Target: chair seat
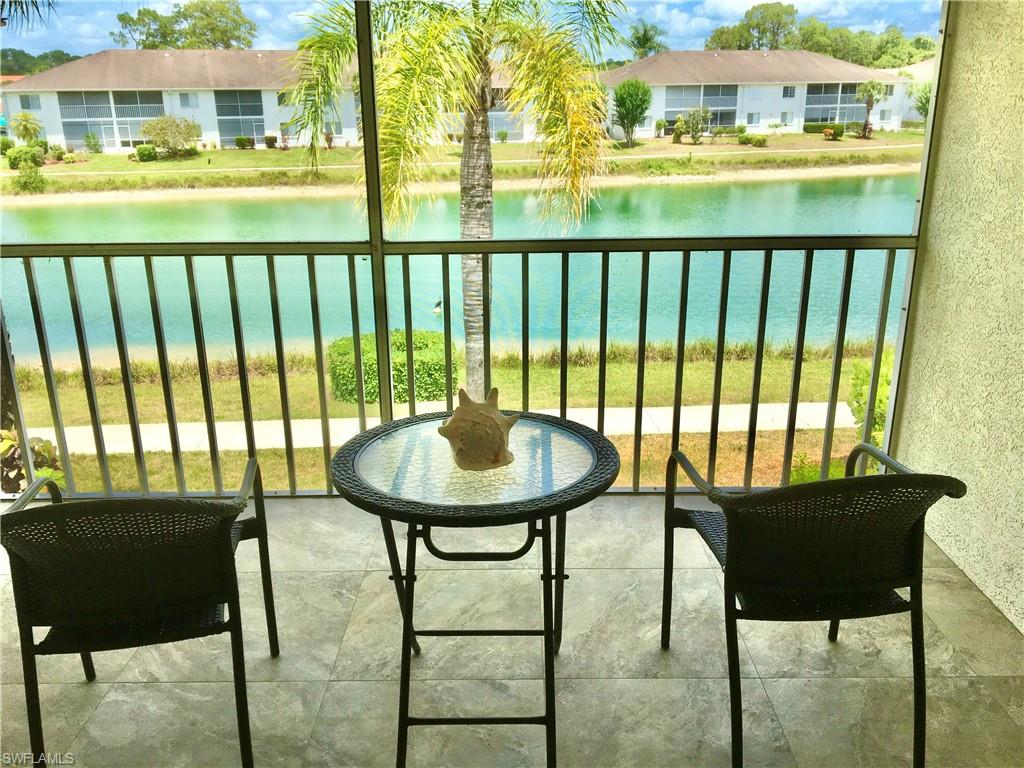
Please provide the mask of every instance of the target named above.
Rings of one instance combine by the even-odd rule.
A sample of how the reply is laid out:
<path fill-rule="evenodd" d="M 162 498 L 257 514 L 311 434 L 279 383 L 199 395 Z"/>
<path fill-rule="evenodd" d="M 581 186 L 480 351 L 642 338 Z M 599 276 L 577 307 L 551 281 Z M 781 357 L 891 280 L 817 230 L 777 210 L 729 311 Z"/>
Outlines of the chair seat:
<path fill-rule="evenodd" d="M 201 637 L 228 631 L 224 618 L 225 610 L 222 604 L 193 613 L 150 620 L 101 625 L 56 626 L 51 628 L 45 637 L 36 647 L 36 653 L 40 655 L 102 651 L 145 646 Z"/>
<path fill-rule="evenodd" d="M 886 589 L 858 594 L 779 595 L 775 594 L 737 593 L 741 612 L 740 617 L 749 619 L 762 618 L 768 620 L 813 620 L 839 618 L 854 618 L 890 614 L 910 610 L 910 603 L 893 590 Z M 683 524 L 694 529 L 711 550 L 720 565 L 725 566 L 728 539 L 725 514 L 716 510 L 696 510 L 676 508 L 675 512 L 684 518 Z"/>

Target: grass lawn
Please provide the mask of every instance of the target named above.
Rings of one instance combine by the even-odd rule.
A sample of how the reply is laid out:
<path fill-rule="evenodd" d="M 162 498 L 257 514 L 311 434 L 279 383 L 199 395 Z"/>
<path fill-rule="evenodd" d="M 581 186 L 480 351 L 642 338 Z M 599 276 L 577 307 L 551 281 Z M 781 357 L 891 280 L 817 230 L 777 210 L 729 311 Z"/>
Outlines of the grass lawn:
<path fill-rule="evenodd" d="M 316 372 L 289 372 L 287 379 L 292 418 L 320 418 Z M 607 365 L 606 406 L 631 406 L 635 405 L 636 364 L 618 362 Z M 672 406 L 675 363 L 651 362 L 645 365 L 645 404 L 651 406 Z M 254 419 L 261 420 L 282 418 L 277 375 L 250 375 Z M 559 403 L 559 369 L 533 363 L 530 372 L 530 408 L 557 408 Z M 723 367 L 722 403 L 745 403 L 750 401 L 753 362 L 747 360 L 727 361 Z M 792 364 L 790 360 L 769 358 L 764 361 L 760 402 L 788 402 Z M 711 399 L 714 363 L 703 361 L 684 364 L 683 404 L 707 404 Z M 581 366 L 568 369 L 569 407 L 594 407 L 597 402 L 598 366 Z M 800 400 L 827 401 L 831 362 L 823 358 L 804 361 Z M 197 379 L 174 381 L 175 413 L 179 422 L 204 421 L 203 404 Z M 57 386 L 65 426 L 90 424 L 85 394 L 80 381 L 72 380 Z M 19 386 L 26 422 L 37 427 L 51 424 L 47 395 L 39 377 L 33 377 L 33 383 Z M 140 419 L 143 423 L 163 423 L 166 419 L 162 389 L 158 383 L 135 383 L 134 388 Z M 116 382 L 96 385 L 101 417 L 106 424 L 128 423 L 123 388 Z M 211 382 L 217 420 L 240 420 L 242 416 L 237 379 Z M 495 367 L 491 382 L 502 391 L 502 403 L 510 408 L 521 408 L 522 369 Z M 333 400 L 328 390 L 328 410 L 331 417 L 356 417 L 356 405 Z M 846 401 L 854 358 L 845 358 L 839 393 L 839 401 Z M 376 405 L 370 405 L 367 412 L 376 414 Z"/>
<path fill-rule="evenodd" d="M 753 485 L 778 485 L 781 474 L 785 433 L 773 431 L 757 433 Z M 716 463 L 716 483 L 723 485 L 742 485 L 746 448 L 746 433 L 725 433 L 720 436 L 718 459 Z M 794 482 L 816 479 L 823 438 L 822 430 L 801 430 L 796 433 L 792 478 Z M 647 435 L 642 440 L 640 486 L 663 486 L 665 465 L 670 443 L 670 435 Z M 297 485 L 300 490 L 321 490 L 326 488 L 323 453 L 319 448 L 295 450 Z M 191 491 L 214 490 L 208 452 L 185 452 L 183 459 L 187 489 Z M 269 490 L 288 490 L 285 452 L 279 449 L 257 450 L 265 486 Z M 172 457 L 166 452 L 145 453 L 151 490 L 174 492 L 175 486 Z M 102 481 L 96 456 L 73 453 L 71 458 L 77 491 L 102 492 Z M 109 460 L 114 491 L 133 492 L 139 488 L 133 457 L 128 454 L 113 454 Z M 229 494 L 240 485 L 248 455 L 240 451 L 225 451 L 220 454 L 224 489 Z M 628 488 L 632 482 L 632 435 L 611 436 L 621 455 L 622 467 L 615 486 Z M 702 472 L 706 472 L 708 435 L 682 434 L 681 446 Z M 858 440 L 855 430 L 836 430 L 833 443 L 831 473 L 841 472 L 837 458 L 844 457 Z M 681 472 L 680 488 L 684 487 L 685 479 Z"/>

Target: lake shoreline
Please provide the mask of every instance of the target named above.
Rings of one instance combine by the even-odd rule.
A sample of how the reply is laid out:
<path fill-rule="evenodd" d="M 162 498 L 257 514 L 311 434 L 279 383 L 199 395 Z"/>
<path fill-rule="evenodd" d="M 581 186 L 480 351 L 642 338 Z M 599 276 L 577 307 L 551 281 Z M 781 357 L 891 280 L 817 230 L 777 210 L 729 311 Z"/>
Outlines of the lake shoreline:
<path fill-rule="evenodd" d="M 154 202 L 209 199 L 354 198 L 362 196 L 362 189 L 356 185 L 327 185 L 304 187 L 281 186 L 184 188 L 149 190 L 116 190 L 96 192 L 69 192 L 35 195 L 4 195 L 1 202 L 5 208 L 27 208 L 57 205 L 121 202 Z M 595 177 L 591 183 L 594 189 L 666 185 L 756 183 L 913 174 L 920 172 L 920 163 L 908 162 L 805 168 L 784 168 L 725 171 L 704 175 L 670 175 L 658 176 L 612 175 Z M 429 196 L 458 193 L 460 185 L 456 181 L 416 183 L 410 187 L 413 194 Z M 494 192 L 538 190 L 538 181 L 534 179 L 499 179 L 494 181 Z"/>

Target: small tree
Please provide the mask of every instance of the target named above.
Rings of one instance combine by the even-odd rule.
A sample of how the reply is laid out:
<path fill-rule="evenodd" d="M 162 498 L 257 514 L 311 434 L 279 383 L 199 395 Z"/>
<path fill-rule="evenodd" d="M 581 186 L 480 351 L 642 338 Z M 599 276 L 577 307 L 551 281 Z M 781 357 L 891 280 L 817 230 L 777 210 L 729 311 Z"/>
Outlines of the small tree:
<path fill-rule="evenodd" d="M 872 111 L 877 101 L 884 97 L 886 88 L 884 84 L 876 80 L 869 80 L 859 85 L 856 94 L 857 100 L 863 102 L 866 108 L 866 116 L 862 128 L 860 137 L 866 139 L 870 138 L 872 131 L 870 119 Z"/>
<path fill-rule="evenodd" d="M 141 135 L 160 150 L 164 150 L 167 155 L 172 156 L 179 155 L 200 137 L 201 131 L 199 124 L 194 120 L 166 115 L 142 124 Z"/>
<path fill-rule="evenodd" d="M 40 120 L 30 113 L 23 111 L 13 116 L 11 120 L 11 127 L 13 132 L 16 137 L 23 142 L 28 143 L 37 138 L 43 126 Z"/>
<path fill-rule="evenodd" d="M 655 125 L 655 135 L 659 137 L 664 136 L 667 125 L 666 119 L 661 118 L 657 118 Z"/>
<path fill-rule="evenodd" d="M 913 89 L 912 94 L 913 104 L 915 109 L 923 118 L 927 119 L 929 111 L 932 91 L 932 84 L 929 82 Z"/>
<path fill-rule="evenodd" d="M 711 116 L 711 111 L 709 107 L 703 105 L 699 107 L 691 109 L 687 112 L 684 121 L 686 134 L 690 137 L 694 145 L 700 144 L 703 135 L 709 128 Z"/>
<path fill-rule="evenodd" d="M 622 128 L 626 145 L 632 148 L 635 144 L 635 128 L 642 123 L 651 104 L 652 95 L 650 87 L 640 79 L 630 79 L 623 82 L 615 88 L 613 96 L 613 123 Z"/>
<path fill-rule="evenodd" d="M 88 131 L 83 138 L 84 143 L 87 151 L 94 154 L 103 153 L 103 146 L 96 134 Z"/>
<path fill-rule="evenodd" d="M 676 144 L 681 144 L 682 138 L 686 133 L 685 120 L 681 114 L 676 117 L 673 125 L 672 138 L 672 142 Z"/>

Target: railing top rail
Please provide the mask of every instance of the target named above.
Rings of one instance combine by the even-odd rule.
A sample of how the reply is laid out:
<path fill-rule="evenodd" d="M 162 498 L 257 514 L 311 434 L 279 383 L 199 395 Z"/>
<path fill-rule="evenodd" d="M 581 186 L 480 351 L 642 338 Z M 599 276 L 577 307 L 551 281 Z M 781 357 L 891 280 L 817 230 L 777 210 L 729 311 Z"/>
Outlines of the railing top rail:
<path fill-rule="evenodd" d="M 635 238 L 576 238 L 412 241 L 386 241 L 383 246 L 384 253 L 391 255 L 485 253 L 497 254 L 508 253 L 614 252 L 713 251 L 816 250 L 913 249 L 917 247 L 917 238 L 911 235 L 814 235 L 804 236 L 669 237 Z M 91 243 L 4 244 L 0 253 L 1 258 L 72 256 L 107 256 L 130 257 L 159 256 L 292 255 L 369 255 L 369 242 L 311 241 L 307 242 L 269 242 Z"/>

